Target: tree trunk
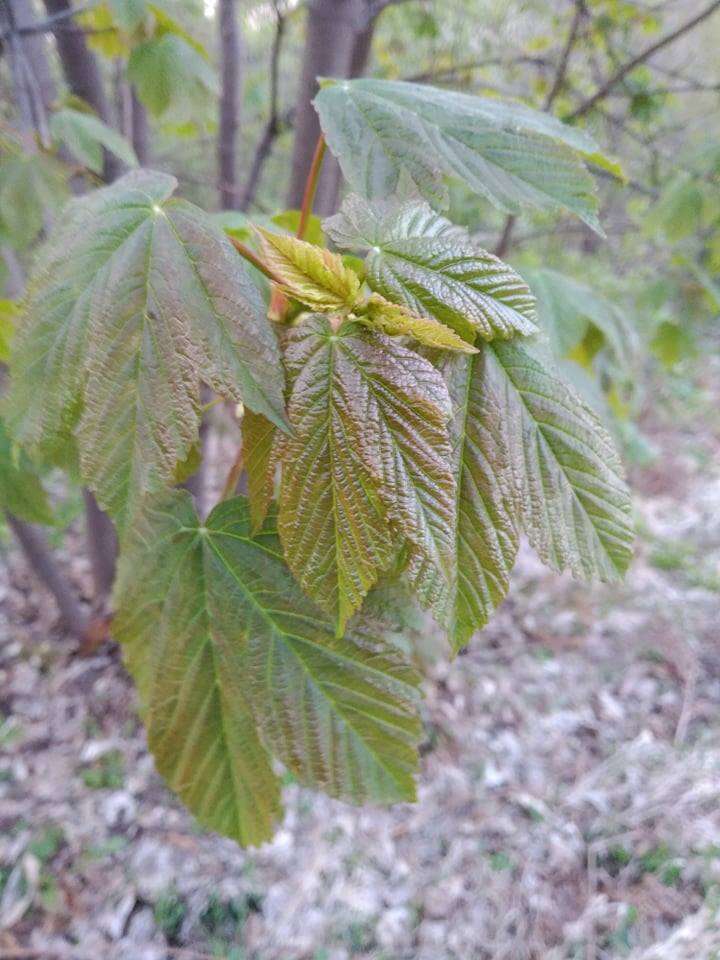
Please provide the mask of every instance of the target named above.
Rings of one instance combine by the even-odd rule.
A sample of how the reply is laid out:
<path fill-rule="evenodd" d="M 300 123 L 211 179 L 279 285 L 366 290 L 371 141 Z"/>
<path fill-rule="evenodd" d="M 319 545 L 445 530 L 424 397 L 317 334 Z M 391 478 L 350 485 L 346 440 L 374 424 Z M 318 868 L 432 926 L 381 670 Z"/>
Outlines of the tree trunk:
<path fill-rule="evenodd" d="M 312 0 L 308 9 L 304 52 L 295 115 L 295 134 L 290 185 L 287 197 L 287 207 L 297 208 L 301 205 L 305 182 L 320 133 L 319 121 L 311 102 L 318 90 L 317 77 L 347 77 L 350 69 L 356 34 L 366 26 L 366 7 L 363 0 Z M 321 214 L 333 213 L 337 193 L 337 175 L 332 171 L 337 162 L 328 154 L 319 180 L 314 209 Z"/>
<path fill-rule="evenodd" d="M 356 33 L 351 54 L 349 70 L 347 75 L 351 78 L 362 76 L 365 72 L 369 57 L 374 33 L 376 20 L 372 19 L 360 30 Z M 333 213 L 337 209 L 340 197 L 342 181 L 342 174 L 339 165 L 333 158 L 327 178 L 326 195 L 327 209 L 326 213 Z"/>
<path fill-rule="evenodd" d="M 47 138 L 47 113 L 58 95 L 46 52 L 44 37 L 40 34 L 27 34 L 22 36 L 11 37 L 8 44 L 16 94 L 18 98 L 18 105 L 23 125 L 29 129 L 37 129 L 42 139 Z M 4 0 L 4 4 L 0 3 L 0 15 L 5 30 L 9 32 L 13 29 L 32 27 L 37 21 L 30 0 Z"/>
<path fill-rule="evenodd" d="M 219 0 L 218 16 L 221 90 L 219 120 L 218 153 L 218 171 L 220 204 L 222 209 L 236 209 L 240 206 L 237 180 L 237 135 L 242 79 L 242 59 L 241 41 L 236 12 L 236 0 Z"/>
<path fill-rule="evenodd" d="M 85 488 L 83 494 L 85 505 L 86 537 L 88 552 L 90 556 L 95 594 L 95 601 L 101 603 L 109 595 L 114 581 L 117 549 L 117 539 L 113 525 L 108 516 L 100 508 L 93 494 Z"/>
<path fill-rule="evenodd" d="M 131 95 L 131 141 L 139 163 L 142 167 L 147 165 L 150 159 L 150 128 L 146 108 L 139 100 L 133 87 Z"/>
<path fill-rule="evenodd" d="M 88 620 L 82 610 L 80 604 L 60 573 L 51 555 L 44 536 L 38 528 L 19 519 L 8 513 L 6 517 L 7 523 L 19 542 L 33 572 L 52 594 L 60 611 L 63 620 L 68 629 L 77 637 L 82 637 Z"/>
<path fill-rule="evenodd" d="M 97 60 L 86 44 L 85 35 L 70 16 L 58 24 L 54 32 L 58 52 L 68 86 L 73 94 L 87 102 L 104 122 L 112 124 L 108 102 L 105 93 Z M 123 170 L 121 162 L 108 151 L 104 151 L 103 178 L 106 182 L 112 182 Z M 71 0 L 43 0 L 49 16 L 67 11 L 72 8 Z"/>

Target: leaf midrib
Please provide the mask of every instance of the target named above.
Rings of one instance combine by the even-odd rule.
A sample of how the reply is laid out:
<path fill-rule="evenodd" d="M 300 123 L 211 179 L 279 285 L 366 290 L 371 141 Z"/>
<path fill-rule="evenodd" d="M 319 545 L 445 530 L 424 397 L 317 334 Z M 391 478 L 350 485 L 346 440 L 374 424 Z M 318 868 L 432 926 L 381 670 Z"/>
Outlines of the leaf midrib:
<path fill-rule="evenodd" d="M 383 757 L 374 750 L 356 729 L 354 723 L 346 716 L 347 712 L 337 700 L 327 694 L 325 686 L 320 684 L 308 669 L 304 660 L 293 648 L 293 643 L 299 643 L 312 648 L 318 647 L 329 655 L 350 664 L 355 669 L 367 670 L 379 676 L 386 684 L 388 680 L 387 674 L 364 663 L 360 664 L 331 647 L 325 647 L 299 635 L 285 632 L 258 602 L 242 579 L 227 561 L 225 555 L 213 541 L 213 531 L 209 531 L 205 539 L 232 578 L 238 585 L 243 593 L 270 628 L 272 634 L 279 639 L 301 668 L 311 684 L 343 719 L 344 723 L 350 728 L 360 749 L 374 757 L 376 762 L 396 784 L 401 789 L 403 784 L 388 767 Z M 253 542 L 248 538 L 246 542 L 254 546 Z"/>

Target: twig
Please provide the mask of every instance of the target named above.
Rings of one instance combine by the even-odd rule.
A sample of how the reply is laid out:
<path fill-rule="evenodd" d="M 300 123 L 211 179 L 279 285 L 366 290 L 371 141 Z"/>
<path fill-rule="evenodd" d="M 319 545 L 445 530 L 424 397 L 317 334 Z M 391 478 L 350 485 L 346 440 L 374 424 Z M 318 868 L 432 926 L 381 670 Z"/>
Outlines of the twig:
<path fill-rule="evenodd" d="M 281 129 L 279 113 L 279 64 L 285 25 L 285 18 L 276 0 L 274 4 L 276 19 L 276 24 L 270 59 L 270 104 L 269 115 L 256 149 L 247 182 L 242 195 L 240 206 L 242 210 L 246 210 L 253 201 L 258 188 L 262 171 L 271 151 L 274 142 Z"/>
<path fill-rule="evenodd" d="M 404 77 L 403 79 L 409 82 L 423 83 L 442 78 L 447 79 L 472 70 L 482 69 L 491 66 L 507 67 L 516 64 L 525 63 L 541 67 L 549 66 L 550 62 L 547 58 L 525 55 L 519 55 L 513 58 L 497 57 L 463 62 L 449 67 L 426 71 Z"/>
<path fill-rule="evenodd" d="M 222 489 L 219 501 L 223 501 L 233 496 L 243 470 L 244 458 L 244 454 L 242 446 L 240 446 L 229 471 Z"/>
<path fill-rule="evenodd" d="M 565 44 L 563 48 L 555 75 L 553 83 L 548 93 L 543 106 L 544 111 L 549 111 L 560 92 L 566 77 L 571 53 L 576 42 L 581 22 L 585 13 L 584 0 L 575 0 L 575 11 Z"/>
<path fill-rule="evenodd" d="M 565 81 L 572 51 L 577 41 L 581 22 L 586 12 L 584 0 L 574 0 L 575 10 L 566 41 L 563 48 L 553 82 L 543 105 L 543 112 L 549 112 Z M 505 255 L 510 245 L 514 228 L 518 217 L 513 214 L 509 214 L 506 219 L 502 233 L 494 252 L 497 256 L 501 257 Z"/>
<path fill-rule="evenodd" d="M 305 233 L 312 209 L 326 147 L 326 142 L 322 132 L 316 145 L 311 164 L 307 177 L 302 202 L 300 219 L 297 234 L 298 239 L 302 239 Z"/>
<path fill-rule="evenodd" d="M 691 30 L 705 20 L 720 8 L 720 0 L 715 1 L 698 14 L 683 24 L 643 50 L 620 67 L 588 98 L 573 111 L 564 118 L 568 120 L 573 120 L 585 115 L 600 101 L 604 99 L 614 87 L 621 83 L 624 78 L 638 66 L 642 64 L 660 50 Z"/>
<path fill-rule="evenodd" d="M 18 27 L 13 27 L 8 31 L 0 36 L 0 41 L 4 41 L 13 35 L 29 35 L 48 32 L 55 29 L 63 21 L 82 13 L 89 11 L 98 5 L 101 0 L 90 0 L 90 2 L 65 10 L 60 11 L 35 24 Z"/>
<path fill-rule="evenodd" d="M 72 634 L 78 638 L 82 637 L 88 622 L 75 595 L 62 576 L 42 534 L 37 528 L 6 512 L 6 520 L 17 539 L 33 572 L 53 595 L 65 624 Z"/>
<path fill-rule="evenodd" d="M 274 283 L 282 284 L 282 280 L 260 259 L 256 253 L 235 237 L 227 237 L 240 254 L 242 256 Z"/>

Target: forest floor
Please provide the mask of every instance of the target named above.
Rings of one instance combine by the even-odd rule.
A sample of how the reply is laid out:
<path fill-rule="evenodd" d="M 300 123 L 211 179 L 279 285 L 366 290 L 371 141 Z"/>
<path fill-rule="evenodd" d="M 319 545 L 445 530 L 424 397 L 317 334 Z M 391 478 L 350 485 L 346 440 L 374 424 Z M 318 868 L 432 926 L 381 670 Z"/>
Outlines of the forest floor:
<path fill-rule="evenodd" d="M 655 453 L 648 466 L 631 468 L 640 532 L 636 560 L 623 587 L 589 587 L 547 572 L 524 550 L 509 599 L 487 629 L 452 663 L 428 640 L 424 746 L 418 803 L 385 810 L 350 808 L 287 783 L 287 818 L 272 843 L 250 852 L 198 829 L 156 776 L 135 711 L 134 694 L 113 645 L 83 657 L 58 630 L 52 603 L 39 591 L 19 554 L 10 548 L 0 577 L 0 934 L 0 957 L 49 960 L 160 960 L 223 957 L 227 960 L 616 960 L 711 960 L 720 954 L 720 360 L 716 355 L 693 385 L 671 377 L 649 397 L 640 427 Z M 89 580 L 78 537 L 70 535 L 63 550 L 66 565 L 81 587 Z"/>

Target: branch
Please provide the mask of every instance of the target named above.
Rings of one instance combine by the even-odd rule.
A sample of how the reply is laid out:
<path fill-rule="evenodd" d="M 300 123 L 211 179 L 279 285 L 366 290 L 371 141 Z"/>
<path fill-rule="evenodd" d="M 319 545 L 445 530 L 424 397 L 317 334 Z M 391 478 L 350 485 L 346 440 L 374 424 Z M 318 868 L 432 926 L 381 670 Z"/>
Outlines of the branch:
<path fill-rule="evenodd" d="M 258 188 L 262 171 L 271 151 L 274 142 L 281 129 L 279 113 L 279 64 L 285 25 L 285 17 L 281 11 L 277 1 L 275 1 L 276 24 L 270 59 L 270 106 L 269 115 L 256 149 L 247 182 L 244 189 L 240 203 L 241 210 L 247 210 L 254 199 Z"/>
<path fill-rule="evenodd" d="M 53 595 L 65 624 L 72 634 L 78 638 L 82 637 L 87 625 L 87 619 L 82 610 L 77 598 L 62 576 L 51 554 L 46 541 L 39 529 L 6 512 L 6 520 L 18 541 L 32 571 Z"/>
<path fill-rule="evenodd" d="M 235 237 L 228 236 L 228 238 L 239 254 L 274 283 L 281 285 L 283 281 L 260 259 L 257 254 Z"/>
<path fill-rule="evenodd" d="M 720 0 L 716 0 L 697 15 L 657 41 L 628 61 L 600 86 L 593 95 L 588 98 L 572 112 L 563 119 L 568 120 L 573 120 L 585 115 L 600 101 L 604 99 L 614 87 L 623 81 L 628 74 L 663 48 L 676 40 L 700 24 L 720 8 Z"/>
<path fill-rule="evenodd" d="M 519 55 L 513 58 L 499 57 L 467 61 L 448 67 L 427 71 L 404 77 L 403 79 L 409 82 L 425 83 L 436 79 L 450 79 L 462 73 L 491 66 L 509 67 L 518 64 L 524 63 L 540 67 L 548 66 L 551 61 L 542 57 L 523 55 Z"/>
<path fill-rule="evenodd" d="M 48 17 L 44 20 L 38 23 L 11 29 L 4 34 L 0 35 L 0 41 L 4 41 L 13 35 L 29 35 L 48 32 L 55 29 L 65 20 L 92 9 L 98 5 L 101 0 L 88 0 L 90 1 L 80 6 L 60 11 Z"/>
<path fill-rule="evenodd" d="M 316 192 L 320 173 L 326 149 L 325 136 L 321 133 L 316 145 L 306 182 L 302 202 L 300 219 L 296 237 L 303 239 L 311 213 Z"/>
<path fill-rule="evenodd" d="M 558 65 L 553 83 L 548 93 L 543 106 L 544 111 L 549 111 L 560 92 L 566 77 L 571 53 L 576 43 L 581 22 L 585 12 L 584 0 L 576 0 L 575 11 L 564 47 Z"/>
<path fill-rule="evenodd" d="M 563 48 L 553 82 L 543 105 L 543 112 L 549 112 L 565 81 L 572 51 L 578 39 L 581 22 L 586 12 L 584 0 L 574 0 L 575 10 L 566 41 Z M 509 214 L 506 219 L 502 233 L 494 252 L 499 257 L 504 256 L 511 243 L 512 235 L 517 218 L 515 214 Z"/>

